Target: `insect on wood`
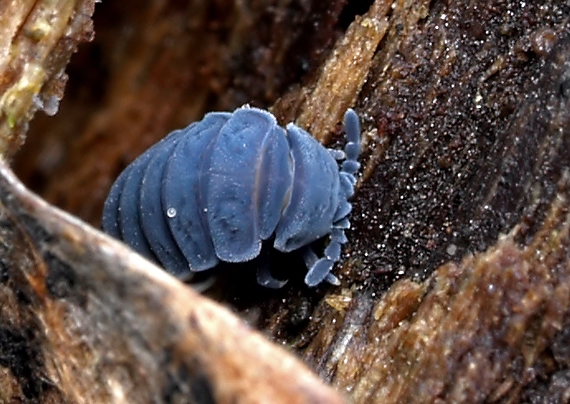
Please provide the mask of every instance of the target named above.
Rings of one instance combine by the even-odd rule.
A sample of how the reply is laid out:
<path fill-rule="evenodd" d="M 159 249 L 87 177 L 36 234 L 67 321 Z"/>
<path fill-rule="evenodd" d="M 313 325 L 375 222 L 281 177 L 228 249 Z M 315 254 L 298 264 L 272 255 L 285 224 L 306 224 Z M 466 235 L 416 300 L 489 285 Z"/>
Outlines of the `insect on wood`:
<path fill-rule="evenodd" d="M 169 272 L 181 278 L 187 277 L 193 273 L 213 268 L 221 261 L 232 263 L 247 262 L 259 256 L 263 241 L 271 240 L 274 248 L 282 252 L 300 251 L 308 269 L 304 282 L 312 288 L 325 280 L 338 286 L 339 279 L 331 273 L 334 263 L 340 259 L 341 246 L 347 242 L 345 231 L 351 226 L 348 218 L 352 209 L 349 199 L 354 194 L 355 174 L 359 167 L 360 128 L 357 114 L 350 108 L 343 117 L 347 140 L 344 151 L 325 148 L 308 133 L 291 122 L 283 129 L 270 112 L 246 106 L 231 112 L 210 112 L 200 121 L 173 132 L 142 154 L 122 172 L 113 185 L 105 202 L 101 226 L 105 232 L 123 241 L 140 254 L 160 264 Z M 258 269 L 258 282 L 266 287 L 281 288 L 286 282 L 274 278 L 265 264 Z M 329 241 L 320 259 L 311 248 L 311 243 L 326 236 Z"/>

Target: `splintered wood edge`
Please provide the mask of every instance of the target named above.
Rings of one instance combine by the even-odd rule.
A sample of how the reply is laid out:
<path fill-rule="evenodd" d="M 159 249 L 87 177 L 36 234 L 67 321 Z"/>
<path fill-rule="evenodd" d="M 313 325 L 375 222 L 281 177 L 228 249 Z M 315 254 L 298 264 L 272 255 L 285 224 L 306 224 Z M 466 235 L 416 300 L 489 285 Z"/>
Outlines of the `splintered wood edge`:
<path fill-rule="evenodd" d="M 130 332 L 121 338 L 149 338 L 141 344 L 150 351 L 142 353 L 145 358 L 164 351 L 175 352 L 172 358 L 176 368 L 199 369 L 216 402 L 329 403 L 342 403 L 343 399 L 319 379 L 299 360 L 283 349 L 274 345 L 224 308 L 202 296 L 130 250 L 121 243 L 107 236 L 74 217 L 53 207 L 26 189 L 4 162 L 0 162 L 0 200 L 19 227 L 23 228 L 38 250 L 46 249 L 71 268 L 75 280 L 70 288 L 82 286 L 89 291 L 74 291 L 74 293 L 95 294 L 98 302 L 110 302 L 116 306 L 107 309 L 133 315 L 120 317 L 132 323 L 124 325 Z M 60 390 L 73 400 L 83 375 L 77 369 L 62 363 L 54 363 Z M 76 305 L 70 309 L 83 313 L 74 320 L 90 323 L 102 320 L 95 312 L 97 305 Z M 45 292 L 43 309 L 64 319 L 63 310 L 52 310 L 54 305 L 73 306 L 73 300 L 62 303 Z M 115 390 L 126 390 L 112 396 L 116 399 L 124 396 L 125 403 L 129 401 L 128 387 L 115 379 L 112 384 Z M 164 373 L 171 363 L 160 362 L 158 366 L 145 370 L 148 380 L 154 380 L 153 370 Z M 110 348 L 96 344 L 88 348 L 92 357 L 100 357 L 98 351 Z M 72 354 L 63 349 L 60 356 L 55 356 L 56 360 L 67 361 Z M 48 262 L 41 280 L 35 284 L 45 283 L 51 269 Z M 45 334 L 66 334 L 69 330 L 57 331 L 46 329 Z M 52 342 L 52 346 L 70 344 L 62 341 Z M 98 324 L 94 329 L 102 329 L 106 324 Z M 39 295 L 48 287 L 37 288 Z M 165 375 L 157 374 L 156 381 Z M 51 322 L 44 320 L 48 329 Z M 91 381 L 99 377 L 89 376 Z M 105 374 L 101 378 L 111 377 Z"/>
<path fill-rule="evenodd" d="M 9 157 L 23 144 L 28 125 L 37 110 L 41 109 L 51 116 L 57 112 L 59 102 L 63 96 L 63 89 L 67 80 L 64 69 L 80 43 L 90 41 L 94 35 L 91 17 L 94 11 L 95 0 L 23 0 L 18 2 L 10 2 L 0 8 L 0 154 Z"/>

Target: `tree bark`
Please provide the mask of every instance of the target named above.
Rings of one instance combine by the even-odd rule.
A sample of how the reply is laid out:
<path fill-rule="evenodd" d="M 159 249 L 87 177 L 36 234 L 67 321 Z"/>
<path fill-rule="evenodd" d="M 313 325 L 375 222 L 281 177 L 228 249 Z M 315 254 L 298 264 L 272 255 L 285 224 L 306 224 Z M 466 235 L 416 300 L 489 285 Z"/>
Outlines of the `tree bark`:
<path fill-rule="evenodd" d="M 141 2 L 139 7 L 104 2 L 94 17 L 98 38 L 71 66 L 69 91 L 55 120 L 34 119 L 29 141 L 16 157 L 15 167 L 19 177 L 47 200 L 97 226 L 105 193 L 120 170 L 157 139 L 212 110 L 230 110 L 246 103 L 270 108 L 283 124 L 294 120 L 328 146 L 342 143 L 340 120 L 347 107 L 356 108 L 362 120 L 364 148 L 347 249 L 336 271 L 343 285 L 309 289 L 302 283 L 304 267 L 293 258 L 277 269 L 292 279 L 283 290 L 271 291 L 256 286 L 252 268 L 226 269 L 208 294 L 277 343 L 286 345 L 324 380 L 354 402 L 563 402 L 569 393 L 569 265 L 570 36 L 570 5 L 564 2 L 466 1 L 338 1 L 220 2 Z M 39 287 L 60 270 L 61 251 L 78 248 L 89 255 L 66 255 L 66 270 L 74 280 L 62 297 L 45 294 L 42 305 L 64 304 L 65 310 L 82 311 L 87 300 L 98 298 L 100 313 L 121 313 L 122 326 L 92 311 L 73 324 L 64 323 L 62 332 L 72 326 L 87 329 L 85 339 L 96 338 L 89 326 L 96 317 L 112 334 L 105 357 L 109 365 L 142 366 L 148 379 L 165 380 L 155 354 L 170 343 L 158 336 L 137 355 L 122 357 L 118 341 L 140 347 L 144 328 L 178 327 L 178 313 L 202 313 L 183 299 L 197 300 L 218 314 L 219 309 L 82 224 L 62 225 L 69 218 L 56 214 L 48 221 L 50 209 L 20 189 L 4 167 L 4 211 L 8 221 L 7 245 L 21 245 L 22 258 L 40 260 L 44 280 L 33 283 L 7 251 L 5 289 L 14 296 L 6 306 L 6 341 L 18 340 L 45 353 L 44 337 L 54 334 L 53 323 L 37 320 L 37 309 L 23 316 L 18 295 L 34 301 Z M 183 345 L 189 354 L 181 372 L 163 357 L 179 391 L 193 392 L 185 380 L 203 380 L 195 363 L 225 363 L 211 351 L 195 352 L 197 345 Z M 121 295 L 123 287 L 142 284 L 144 293 L 171 288 L 177 292 L 141 306 L 141 295 Z M 128 372 L 104 387 L 91 367 L 94 383 L 101 392 L 128 391 L 134 373 Z M 69 395 L 68 385 L 48 372 L 36 391 Z M 254 383 L 246 390 L 231 390 L 239 400 L 263 400 L 266 386 Z M 0 345 L 12 362 L 26 361 L 28 369 L 42 369 L 29 349 L 15 354 Z M 228 397 L 212 372 L 203 384 L 218 402 Z M 306 373 L 307 394 L 328 398 L 332 393 Z M 49 361 L 55 367 L 71 366 L 82 358 L 74 350 Z M 34 319 L 25 332 L 13 332 L 14 318 Z M 278 350 L 264 358 L 276 369 L 285 356 Z M 257 355 L 246 349 L 241 353 L 245 373 Z M 22 141 L 3 136 L 7 150 L 15 150 Z M 120 268 L 110 268 L 106 254 L 117 258 Z M 42 206 L 42 216 L 28 202 L 29 197 Z M 206 345 L 223 344 L 213 333 Z M 45 373 L 28 371 L 17 381 Z M 81 270 L 88 263 L 97 263 L 92 271 Z M 305 369 L 292 358 L 292 369 Z M 100 289 L 88 290 L 96 278 Z M 236 338 L 231 328 L 227 338 Z"/>

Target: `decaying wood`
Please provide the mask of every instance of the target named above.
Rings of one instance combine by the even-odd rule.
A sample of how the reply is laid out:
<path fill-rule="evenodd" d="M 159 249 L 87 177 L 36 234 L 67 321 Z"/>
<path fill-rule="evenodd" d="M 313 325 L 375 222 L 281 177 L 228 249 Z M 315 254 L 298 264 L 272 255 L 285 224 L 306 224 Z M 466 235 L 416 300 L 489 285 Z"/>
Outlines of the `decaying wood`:
<path fill-rule="evenodd" d="M 342 399 L 289 353 L 269 342 L 228 311 L 218 306 L 113 240 L 74 218 L 52 207 L 26 190 L 5 165 L 0 163 L 0 221 L 2 282 L 0 286 L 0 298 L 3 303 L 0 318 L 0 344 L 5 372 L 0 379 L 0 398 L 5 402 L 17 401 L 71 403 L 111 402 L 116 403 L 172 402 L 227 403 L 342 403 Z"/>
<path fill-rule="evenodd" d="M 567 337 L 570 320 L 570 263 L 568 259 L 570 220 L 567 197 L 559 196 L 555 200 L 543 227 L 527 247 L 520 248 L 515 241 L 521 228 L 517 228 L 484 253 L 468 257 L 458 265 L 450 263 L 439 268 L 422 284 L 407 279 L 396 282 L 378 302 L 357 290 L 345 290 L 346 305 L 335 317 L 340 325 L 335 332 L 326 356 L 320 352 L 322 338 L 331 338 L 327 331 L 322 330 L 305 350 L 306 361 L 317 362 L 320 374 L 331 380 L 339 389 L 349 391 L 354 402 L 370 402 L 379 401 L 392 403 L 411 402 L 519 402 L 524 386 L 535 385 L 543 377 L 548 380 L 568 366 Z M 558 382 L 556 395 L 566 395 L 570 385 Z M 526 393 L 527 397 L 538 398 L 538 394 Z M 333 295 L 326 302 L 332 305 Z"/>
<path fill-rule="evenodd" d="M 306 328 L 315 332 L 298 339 L 301 354 L 324 378 L 351 395 L 356 402 L 511 402 L 545 400 L 566 401 L 570 390 L 567 353 L 570 301 L 568 154 L 570 143 L 570 99 L 568 91 L 570 48 L 568 7 L 545 2 L 530 9 L 502 2 L 441 5 L 424 2 L 399 2 L 390 9 L 389 26 L 357 102 L 376 125 L 368 128 L 369 148 L 357 201 L 356 238 L 346 272 L 346 287 L 325 297 L 314 311 L 319 314 Z M 328 63 L 347 64 L 338 57 L 344 46 L 340 43 L 323 69 L 323 76 L 332 75 L 337 88 L 353 88 L 354 76 L 337 74 Z M 358 22 L 380 26 L 388 17 L 379 0 Z M 329 92 L 329 105 L 340 105 L 353 97 L 351 92 Z M 321 76 L 314 87 L 302 92 L 317 95 L 328 79 Z M 384 295 L 385 285 L 402 276 Z M 373 45 L 379 40 L 368 36 Z"/>
<path fill-rule="evenodd" d="M 100 49 L 112 49 L 107 80 L 100 76 L 103 95 L 96 99 L 78 97 L 88 107 L 63 107 L 57 124 L 42 127 L 36 138 L 54 140 L 24 152 L 18 166 L 24 178 L 43 178 L 40 189 L 47 199 L 96 224 L 104 195 L 117 171 L 158 138 L 211 109 L 232 109 L 245 102 L 270 107 L 283 123 L 295 119 L 325 142 L 342 139 L 338 123 L 345 107 L 354 106 L 361 115 L 364 141 L 363 168 L 354 205 L 353 228 L 343 264 L 336 268 L 343 286 L 308 289 L 302 282 L 303 265 L 284 268 L 292 279 L 282 291 L 268 291 L 256 286 L 251 270 L 228 271 L 208 294 L 232 308 L 270 338 L 289 346 L 325 380 L 357 402 L 564 402 L 570 394 L 569 186 L 570 141 L 570 7 L 563 2 L 473 1 L 436 2 L 424 1 L 326 2 L 231 2 L 214 2 L 208 12 L 203 3 L 189 2 L 182 15 L 177 2 L 149 2 L 139 8 L 110 6 L 109 16 L 122 12 L 129 25 L 102 25 Z M 9 370 L 47 397 L 61 392 L 31 370 L 45 368 L 28 349 L 7 351 L 11 363 L 25 357 L 29 367 Z M 29 231 L 29 219 L 20 225 L 45 262 L 45 244 L 68 248 L 87 236 L 81 231 L 60 239 Z M 125 280 L 151 279 L 160 287 L 167 283 L 186 296 L 194 294 L 156 274 L 144 275 L 139 267 L 149 265 L 133 257 Z M 6 332 L 20 347 L 51 334 L 55 328 L 35 323 L 23 333 Z M 21 276 L 9 275 L 5 283 L 14 296 L 34 296 Z M 128 335 L 127 328 L 145 326 L 136 319 L 118 324 L 114 336 L 138 347 L 140 339 Z M 103 314 L 139 305 L 140 299 L 126 299 L 99 306 Z M 179 313 L 180 301 L 156 298 L 154 304 L 160 312 Z M 125 286 L 114 278 L 107 281 L 108 302 Z M 68 264 L 80 284 L 84 273 L 75 257 Z M 63 300 L 73 310 L 85 310 L 67 295 Z M 69 365 L 90 357 L 71 353 Z M 124 387 L 125 375 L 115 377 L 112 386 Z M 148 324 L 167 320 L 156 319 L 143 309 Z M 108 258 L 95 253 L 88 261 L 101 262 Z M 179 371 L 177 383 L 192 391 Z M 220 360 L 207 352 L 197 360 Z M 39 168 L 23 165 L 37 157 Z M 316 380 L 309 385 L 328 395 Z M 136 360 L 151 365 L 154 356 Z M 100 324 L 116 326 L 106 316 Z M 75 330 L 68 325 L 60 328 L 67 333 Z M 32 314 L 17 314 L 27 322 Z M 117 257 L 125 251 L 112 249 Z"/>
<path fill-rule="evenodd" d="M 38 109 L 52 115 L 57 112 L 58 104 L 63 96 L 63 90 L 67 77 L 64 70 L 78 44 L 90 39 L 93 35 L 91 19 L 94 9 L 94 0 L 64 0 L 58 1 L 25 0 L 21 1 L 7 1 L 0 3 L 0 95 L 0 155 L 11 156 L 23 143 L 30 120 Z"/>
<path fill-rule="evenodd" d="M 251 330 L 241 321 L 133 254 L 115 242 L 110 242 L 81 222 L 56 210 L 27 191 L 2 162 L 0 168 L 1 297 L 2 311 L 0 318 L 0 402 L 92 403 L 97 402 L 255 402 L 342 402 L 340 396 L 325 386 L 295 358 Z M 2 38 L 2 112 L 1 153 L 9 157 L 23 142 L 28 122 L 38 108 L 54 114 L 66 80 L 63 69 L 80 41 L 89 40 L 93 2 L 9 2 L 0 7 Z"/>

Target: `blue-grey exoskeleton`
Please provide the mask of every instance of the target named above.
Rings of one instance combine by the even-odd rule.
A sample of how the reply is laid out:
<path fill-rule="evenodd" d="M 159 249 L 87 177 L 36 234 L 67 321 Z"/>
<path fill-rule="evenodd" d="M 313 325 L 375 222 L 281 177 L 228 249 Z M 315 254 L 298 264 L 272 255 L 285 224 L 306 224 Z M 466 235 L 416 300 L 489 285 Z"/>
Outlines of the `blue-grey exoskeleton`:
<path fill-rule="evenodd" d="M 200 121 L 172 133 L 144 153 L 125 169 L 113 185 L 104 206 L 102 227 L 105 232 L 124 241 L 136 251 L 160 264 L 168 271 L 180 277 L 212 268 L 221 261 L 236 263 L 252 260 L 260 254 L 262 241 L 270 239 L 275 249 L 284 252 L 301 251 L 308 269 L 304 282 L 309 286 L 316 286 L 325 280 L 337 285 L 340 281 L 330 271 L 340 256 L 341 246 L 348 241 L 344 232 L 350 225 L 348 218 L 352 208 L 349 199 L 354 194 L 355 174 L 359 167 L 360 129 L 357 113 L 348 109 L 344 118 L 347 141 L 344 151 L 326 149 L 302 129 L 292 123 L 282 128 L 270 112 L 245 106 L 231 113 L 219 112 L 209 113 Z M 269 287 L 281 287 L 285 282 L 273 278 L 267 268 L 259 268 L 257 282 Z M 321 259 L 312 251 L 311 243 L 328 235 L 328 244 Z"/>

